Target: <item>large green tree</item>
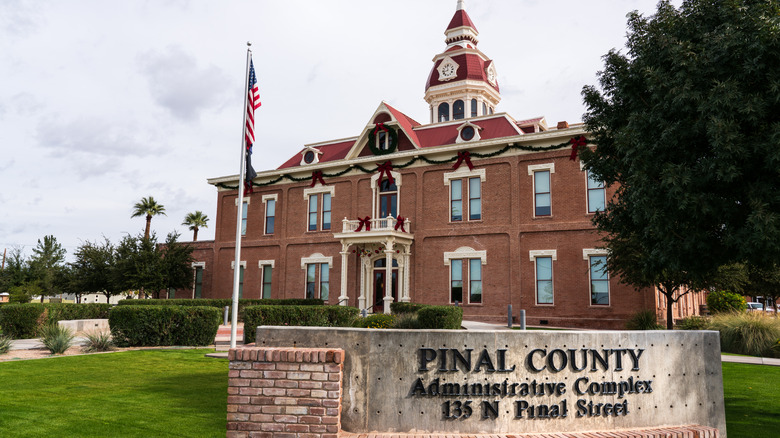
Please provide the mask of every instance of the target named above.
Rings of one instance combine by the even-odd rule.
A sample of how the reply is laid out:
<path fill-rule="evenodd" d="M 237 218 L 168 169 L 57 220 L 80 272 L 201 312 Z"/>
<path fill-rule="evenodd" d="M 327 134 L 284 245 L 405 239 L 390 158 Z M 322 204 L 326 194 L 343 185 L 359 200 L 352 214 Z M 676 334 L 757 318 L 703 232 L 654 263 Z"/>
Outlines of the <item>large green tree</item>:
<path fill-rule="evenodd" d="M 8 292 L 11 288 L 25 284 L 30 278 L 29 262 L 24 255 L 21 247 L 13 247 L 7 254 L 4 267 L 0 272 L 0 291 L 4 292 Z"/>
<path fill-rule="evenodd" d="M 656 15 L 646 18 L 635 12 L 629 15 L 627 53 L 612 51 L 604 57 L 605 67 L 598 75 L 600 87 L 589 86 L 582 89 L 587 111 L 583 119 L 597 148 L 581 151 L 585 167 L 607 185 L 616 185 L 616 195 L 593 221 L 605 235 L 604 243 L 610 250 L 608 269 L 636 287 L 658 287 L 671 304 L 689 289 L 705 286 L 720 266 L 737 261 L 760 267 L 780 262 L 780 76 L 780 3 L 776 0 L 685 0 L 678 10 L 667 1 L 660 1 Z M 667 305 L 667 327 L 671 327 L 671 306 Z"/>
<path fill-rule="evenodd" d="M 124 290 L 117 280 L 118 278 L 114 272 L 116 268 L 116 251 L 114 246 L 107 237 L 103 242 L 91 242 L 87 241 L 80 245 L 74 254 L 76 260 L 71 264 L 72 272 L 72 283 L 69 288 L 80 299 L 82 294 L 87 292 L 103 294 L 110 303 L 110 296 L 121 294 Z"/>
<path fill-rule="evenodd" d="M 201 211 L 196 211 L 187 214 L 182 224 L 183 225 L 187 225 L 192 232 L 193 230 L 193 241 L 197 241 L 198 232 L 200 228 L 207 228 L 207 223 L 209 220 L 208 216 Z"/>
<path fill-rule="evenodd" d="M 192 255 L 194 248 L 188 244 L 178 242 L 179 234 L 174 232 L 167 235 L 165 244 L 160 246 L 163 274 L 163 286 L 165 290 L 178 289 L 187 289 L 192 286 L 193 276 L 193 270 L 192 265 L 193 259 Z"/>
<path fill-rule="evenodd" d="M 156 202 L 152 196 L 142 198 L 142 200 L 134 205 L 134 209 L 131 217 L 145 216 L 146 222 L 144 237 L 146 239 L 150 239 L 150 225 L 153 216 L 160 215 L 166 215 L 164 206 Z"/>
<path fill-rule="evenodd" d="M 30 260 L 30 267 L 33 278 L 41 288 L 41 294 L 40 299 L 42 303 L 45 296 L 52 296 L 61 292 L 62 289 L 59 281 L 62 277 L 59 271 L 64 268 L 64 264 L 66 251 L 53 235 L 46 235 L 42 240 L 37 240 L 37 245 L 33 250 L 33 255 Z"/>

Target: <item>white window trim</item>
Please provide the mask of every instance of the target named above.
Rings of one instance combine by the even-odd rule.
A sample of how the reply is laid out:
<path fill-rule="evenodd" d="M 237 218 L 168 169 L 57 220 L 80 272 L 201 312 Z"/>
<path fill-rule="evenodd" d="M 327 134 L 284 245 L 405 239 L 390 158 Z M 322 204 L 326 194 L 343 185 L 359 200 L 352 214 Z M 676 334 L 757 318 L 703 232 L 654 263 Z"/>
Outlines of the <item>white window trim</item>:
<path fill-rule="evenodd" d="M 557 261 L 557 250 L 529 250 L 530 261 L 534 262 L 536 257 L 552 257 L 552 261 Z"/>
<path fill-rule="evenodd" d="M 467 216 L 465 213 L 467 205 L 470 207 L 468 194 L 469 196 L 470 194 L 468 183 L 469 179 L 479 177 L 481 186 L 486 180 L 486 169 L 482 168 L 469 170 L 467 165 L 461 165 L 458 169 L 452 172 L 448 172 L 444 174 L 444 184 L 449 188 L 452 180 L 461 180 L 466 182 L 466 184 L 462 184 L 461 189 L 463 217 L 461 221 L 452 221 L 452 211 L 449 212 L 449 223 L 461 223 L 470 222 L 470 209 Z M 448 196 L 449 200 L 448 209 L 451 210 L 452 200 L 452 190 L 448 189 Z M 480 188 L 480 195 L 482 192 L 481 187 Z M 479 200 L 482 200 L 481 195 Z M 473 221 L 480 221 L 481 219 Z"/>
<path fill-rule="evenodd" d="M 539 171 L 549 170 L 551 174 L 555 174 L 555 164 L 553 163 L 543 163 L 545 164 L 529 165 L 528 168 L 528 176 L 532 176 L 534 172 Z"/>
<path fill-rule="evenodd" d="M 267 266 L 270 265 L 273 269 L 275 266 L 275 260 L 259 260 L 258 262 L 258 266 L 261 270 L 263 267 L 263 266 Z"/>
<path fill-rule="evenodd" d="M 246 272 L 247 261 L 240 261 L 239 264 Z M 235 261 L 231 261 L 231 270 L 234 270 L 235 268 Z"/>
<path fill-rule="evenodd" d="M 197 268 L 201 268 L 205 269 L 206 265 L 206 262 L 192 262 L 191 266 L 193 269 Z"/>
<path fill-rule="evenodd" d="M 590 200 L 589 193 L 591 189 L 588 188 L 589 176 L 589 171 L 584 170 L 586 189 L 585 193 L 586 197 L 585 201 L 586 205 L 586 214 L 592 215 L 596 213 L 597 211 L 590 211 L 590 207 L 589 202 Z M 599 190 L 602 190 L 602 194 L 604 199 L 604 205 L 606 209 L 606 188 L 603 182 L 601 182 L 602 186 Z M 597 210 L 602 211 L 604 210 Z"/>
<path fill-rule="evenodd" d="M 452 172 L 447 172 L 443 174 L 445 186 L 450 186 L 450 181 L 454 179 L 459 179 L 475 177 L 479 177 L 483 184 L 486 180 L 486 168 L 478 168 L 471 170 L 469 170 L 467 165 L 462 164 L 458 169 Z"/>
<path fill-rule="evenodd" d="M 251 203 L 251 198 L 249 197 L 244 197 L 243 200 L 244 203 L 249 204 Z M 238 198 L 235 198 L 234 201 L 234 205 L 237 206 L 238 206 Z"/>
<path fill-rule="evenodd" d="M 266 233 L 267 227 L 267 221 L 268 215 L 267 211 L 268 201 L 271 200 L 275 201 L 276 204 L 278 204 L 278 194 L 268 194 L 261 197 L 264 208 L 264 212 L 263 235 L 271 235 L 275 233 L 270 234 Z M 276 213 L 275 215 L 274 217 L 276 217 Z"/>
<path fill-rule="evenodd" d="M 259 260 L 258 265 L 260 273 L 260 291 L 261 299 L 263 294 L 264 278 L 264 267 L 266 266 L 270 266 L 273 270 L 275 266 L 275 260 Z"/>
<path fill-rule="evenodd" d="M 463 247 L 457 248 L 457 250 L 450 252 L 444 252 L 444 266 L 450 266 L 450 261 L 453 259 L 480 259 L 482 265 L 486 265 L 487 261 L 486 250 L 479 251 L 469 247 Z"/>
<path fill-rule="evenodd" d="M 306 264 L 317 264 L 328 263 L 329 267 L 333 265 L 333 257 L 327 257 L 319 253 L 315 253 L 308 257 L 301 258 L 301 269 L 306 270 Z"/>
<path fill-rule="evenodd" d="M 530 165 L 528 167 L 528 173 L 532 178 L 532 195 L 533 217 L 552 217 L 552 179 L 551 175 L 555 173 L 555 167 L 554 163 L 544 163 L 546 164 Z M 536 213 L 536 200 L 535 179 L 535 173 L 539 171 L 549 171 L 550 173 L 549 183 L 550 189 L 550 214 L 548 215 L 538 216 Z"/>
<path fill-rule="evenodd" d="M 605 249 L 583 249 L 583 259 L 587 261 L 588 265 L 588 283 L 589 303 L 590 307 L 604 308 L 611 307 L 611 292 L 609 271 L 607 271 L 607 288 L 608 304 L 593 304 L 592 299 L 592 290 L 591 265 L 590 256 L 607 256 L 609 252 Z"/>
<path fill-rule="evenodd" d="M 304 200 L 308 201 L 309 196 L 313 194 L 328 193 L 331 195 L 331 199 L 335 197 L 335 186 L 318 186 L 316 187 L 306 188 L 303 192 L 303 196 Z"/>
<path fill-rule="evenodd" d="M 533 262 L 534 278 L 534 297 L 536 306 L 555 306 L 555 293 L 554 280 L 555 274 L 554 263 L 551 269 L 551 281 L 553 285 L 552 303 L 538 303 L 538 270 L 536 262 L 537 257 L 550 257 L 553 262 L 557 261 L 557 250 L 533 250 L 529 251 L 530 257 L 530 261 Z"/>
<path fill-rule="evenodd" d="M 603 248 L 587 249 L 587 248 L 582 250 L 583 254 L 583 260 L 589 260 L 590 256 L 604 256 L 608 255 L 608 250 Z"/>
<path fill-rule="evenodd" d="M 373 217 L 379 220 L 379 199 L 380 193 L 378 185 L 379 185 L 379 179 L 380 173 L 375 173 L 371 178 L 371 183 L 373 203 Z M 401 194 L 402 178 L 400 173 L 395 171 L 390 171 L 397 189 L 396 194 L 397 216 L 401 216 Z"/>

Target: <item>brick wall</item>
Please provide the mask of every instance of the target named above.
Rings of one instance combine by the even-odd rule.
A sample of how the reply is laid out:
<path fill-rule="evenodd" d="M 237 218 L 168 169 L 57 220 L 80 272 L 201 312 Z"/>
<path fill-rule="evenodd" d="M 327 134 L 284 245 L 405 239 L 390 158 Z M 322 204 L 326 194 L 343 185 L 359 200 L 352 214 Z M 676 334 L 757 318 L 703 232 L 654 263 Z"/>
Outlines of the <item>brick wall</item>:
<path fill-rule="evenodd" d="M 227 422 L 227 438 L 255 437 L 270 438 L 336 438 L 340 428 L 341 384 L 344 354 L 344 350 L 297 348 L 243 348 L 229 350 L 229 376 Z"/>

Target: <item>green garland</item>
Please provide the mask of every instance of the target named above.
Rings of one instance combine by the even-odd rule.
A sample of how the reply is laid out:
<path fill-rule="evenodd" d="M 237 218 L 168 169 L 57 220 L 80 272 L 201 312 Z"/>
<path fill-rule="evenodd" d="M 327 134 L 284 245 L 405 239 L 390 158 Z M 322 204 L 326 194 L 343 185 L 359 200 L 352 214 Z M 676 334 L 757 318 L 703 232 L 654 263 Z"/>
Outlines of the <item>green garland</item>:
<path fill-rule="evenodd" d="M 393 128 L 384 126 L 385 125 L 379 122 L 374 129 L 369 131 L 368 138 L 368 145 L 370 149 L 374 155 L 384 155 L 392 153 L 396 151 L 398 143 L 398 134 Z M 376 147 L 375 133 L 380 127 L 384 127 L 390 138 L 389 139 L 388 149 L 384 150 L 381 150 Z"/>
<path fill-rule="evenodd" d="M 543 147 L 526 146 L 517 144 L 510 144 L 501 149 L 491 153 L 480 153 L 472 152 L 470 157 L 481 158 L 492 158 L 503 154 L 512 149 L 527 151 L 532 151 L 541 152 L 561 149 L 572 146 L 572 140 L 559 144 Z M 392 167 L 395 169 L 402 169 L 408 167 L 419 160 L 421 160 L 427 164 L 436 165 L 452 163 L 458 159 L 457 154 L 449 159 L 439 160 L 430 159 L 424 156 L 415 157 L 403 164 L 397 164 Z M 351 165 L 342 171 L 335 173 L 322 173 L 323 178 L 331 178 L 343 176 L 351 170 L 355 169 L 367 174 L 375 173 L 377 169 L 368 169 L 360 165 Z M 287 179 L 296 182 L 310 181 L 312 176 L 298 178 L 285 174 L 273 180 L 263 183 L 258 183 L 252 182 L 253 187 L 262 187 L 275 184 L 283 179 Z M 229 186 L 219 182 L 216 186 L 222 188 L 232 190 L 238 189 L 238 186 Z M 372 133 L 370 133 L 369 144 L 373 153 L 375 148 Z M 391 133 L 391 141 L 394 137 L 397 144 L 397 135 L 393 129 L 388 128 L 388 132 L 395 134 L 395 138 Z M 588 143 L 593 144 L 592 140 Z M 385 153 L 389 152 L 381 151 Z"/>

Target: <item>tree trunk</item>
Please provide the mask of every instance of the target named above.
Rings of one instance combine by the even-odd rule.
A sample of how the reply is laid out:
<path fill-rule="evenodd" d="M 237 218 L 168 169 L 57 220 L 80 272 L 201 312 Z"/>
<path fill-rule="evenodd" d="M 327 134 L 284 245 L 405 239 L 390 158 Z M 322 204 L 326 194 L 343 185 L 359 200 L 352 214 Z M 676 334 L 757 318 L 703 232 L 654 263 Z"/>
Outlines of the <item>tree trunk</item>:
<path fill-rule="evenodd" d="M 673 330 L 674 323 L 673 318 L 672 306 L 674 303 L 671 298 L 670 296 L 666 296 L 667 306 L 666 313 L 667 325 L 667 330 Z"/>
<path fill-rule="evenodd" d="M 152 215 L 148 214 L 147 213 L 146 219 L 145 238 L 145 239 L 149 239 L 150 235 L 150 224 L 152 219 Z"/>
<path fill-rule="evenodd" d="M 198 229 L 199 228 L 195 227 L 194 230 L 193 242 L 195 242 L 197 241 Z"/>

